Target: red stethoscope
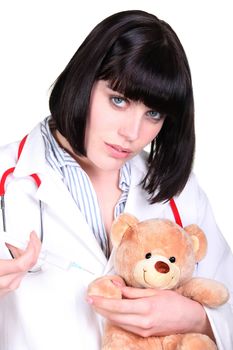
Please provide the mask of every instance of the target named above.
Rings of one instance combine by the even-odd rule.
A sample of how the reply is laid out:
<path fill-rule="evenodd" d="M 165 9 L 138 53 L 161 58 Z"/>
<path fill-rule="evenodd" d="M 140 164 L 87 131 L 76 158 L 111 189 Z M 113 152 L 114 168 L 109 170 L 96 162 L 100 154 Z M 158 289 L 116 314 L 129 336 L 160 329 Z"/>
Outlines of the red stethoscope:
<path fill-rule="evenodd" d="M 6 181 L 9 175 L 14 173 L 15 167 L 11 167 L 4 172 L 0 181 L 0 189 L 1 205 L 2 217 L 3 227 L 3 231 L 6 232 L 7 231 L 6 222 L 5 201 L 5 190 L 6 192 L 5 185 Z M 174 216 L 175 222 L 182 227 L 183 227 L 181 219 L 175 202 L 173 198 L 169 201 L 172 212 Z M 41 243 L 43 240 L 43 230 L 42 209 L 42 204 L 40 200 L 39 199 L 40 217 L 40 223 L 41 229 L 40 227 L 41 232 L 40 235 Z M 27 134 L 21 141 L 19 145 L 17 159 L 18 162 L 24 147 L 27 138 Z M 41 181 L 38 175 L 36 174 L 31 174 L 30 176 L 36 184 L 37 188 L 41 185 Z"/>
<path fill-rule="evenodd" d="M 6 186 L 5 185 L 7 179 L 10 174 L 13 174 L 15 167 L 11 167 L 4 172 L 0 181 L 0 189 L 1 205 L 2 217 L 3 231 L 7 233 L 6 218 L 5 197 Z M 40 237 L 41 243 L 43 240 L 43 230 L 42 209 L 42 203 L 39 199 L 40 219 Z M 16 164 L 17 164 L 25 144 L 27 138 L 27 134 L 21 141 L 18 148 L 17 160 Z M 41 184 L 41 181 L 38 175 L 36 174 L 31 174 L 30 177 L 35 183 L 38 189 Z"/>

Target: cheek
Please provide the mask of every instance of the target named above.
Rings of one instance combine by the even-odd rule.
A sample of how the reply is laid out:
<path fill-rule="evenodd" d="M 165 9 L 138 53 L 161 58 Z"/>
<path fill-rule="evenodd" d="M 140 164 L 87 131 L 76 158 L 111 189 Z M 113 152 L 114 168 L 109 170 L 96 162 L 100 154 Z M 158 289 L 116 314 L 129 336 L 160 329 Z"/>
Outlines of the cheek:
<path fill-rule="evenodd" d="M 109 118 L 107 117 L 107 113 L 103 113 L 105 112 L 99 108 L 93 108 L 90 112 L 89 118 L 88 122 L 86 126 L 86 143 L 88 143 L 88 141 L 95 139 L 98 135 L 104 133 L 104 131 L 107 127 L 108 129 L 108 122 Z"/>
<path fill-rule="evenodd" d="M 100 134 L 104 134 L 104 133 L 108 132 L 116 127 L 113 120 L 110 118 L 111 114 L 107 109 L 99 109 L 101 108 L 97 109 L 93 111 L 90 115 L 90 117 L 89 122 L 87 126 L 87 130 L 92 136 L 96 136 Z"/>
<path fill-rule="evenodd" d="M 141 130 L 141 135 L 140 139 L 142 140 L 143 144 L 147 145 L 148 144 L 157 136 L 161 129 L 163 125 L 163 121 L 160 122 L 156 124 L 151 123 L 153 122 L 147 121 L 146 122 L 143 126 Z"/>

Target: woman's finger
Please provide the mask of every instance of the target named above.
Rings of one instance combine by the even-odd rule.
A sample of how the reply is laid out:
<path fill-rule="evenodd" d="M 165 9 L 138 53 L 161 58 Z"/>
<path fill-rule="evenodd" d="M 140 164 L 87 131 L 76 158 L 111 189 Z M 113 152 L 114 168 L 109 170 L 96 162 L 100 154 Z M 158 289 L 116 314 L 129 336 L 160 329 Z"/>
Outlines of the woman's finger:
<path fill-rule="evenodd" d="M 129 299 L 135 299 L 147 297 L 158 295 L 160 293 L 159 290 L 154 289 L 136 288 L 124 286 L 125 287 L 121 287 L 122 296 Z"/>
<path fill-rule="evenodd" d="M 26 273 L 14 273 L 0 277 L 0 296 L 2 292 L 3 293 L 6 293 L 10 291 L 15 290 L 19 285 L 21 281 L 25 274 Z"/>
<path fill-rule="evenodd" d="M 149 311 L 150 304 L 145 301 L 147 300 L 142 298 L 136 299 L 113 299 L 96 296 L 92 295 L 87 298 L 87 301 L 97 310 L 101 313 L 105 313 L 128 314 L 144 314 Z"/>
<path fill-rule="evenodd" d="M 30 235 L 30 239 L 25 251 L 23 251 L 15 247 L 11 246 L 11 247 L 16 255 L 15 259 L 8 259 L 0 260 L 0 276 L 9 275 L 7 274 L 25 272 L 32 268 L 36 263 L 38 258 L 41 247 L 41 243 L 34 231 Z"/>

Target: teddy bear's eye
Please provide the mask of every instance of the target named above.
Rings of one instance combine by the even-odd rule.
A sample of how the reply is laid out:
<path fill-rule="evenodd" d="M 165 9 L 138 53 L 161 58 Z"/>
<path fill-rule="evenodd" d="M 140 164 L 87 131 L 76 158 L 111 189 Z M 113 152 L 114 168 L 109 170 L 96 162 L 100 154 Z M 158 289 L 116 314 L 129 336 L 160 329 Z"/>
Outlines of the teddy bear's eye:
<path fill-rule="evenodd" d="M 176 258 L 174 257 L 170 257 L 169 260 L 172 264 L 173 263 L 176 261 Z"/>
<path fill-rule="evenodd" d="M 152 255 L 151 253 L 147 253 L 145 256 L 146 259 L 150 259 Z"/>

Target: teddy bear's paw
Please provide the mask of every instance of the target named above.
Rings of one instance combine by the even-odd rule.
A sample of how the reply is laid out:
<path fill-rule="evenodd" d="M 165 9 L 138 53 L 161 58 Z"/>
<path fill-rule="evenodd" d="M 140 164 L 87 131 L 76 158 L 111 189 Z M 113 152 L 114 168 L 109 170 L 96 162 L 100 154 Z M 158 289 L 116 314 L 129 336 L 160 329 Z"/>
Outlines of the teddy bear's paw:
<path fill-rule="evenodd" d="M 202 303 L 210 307 L 217 307 L 225 303 L 226 303 L 229 298 L 229 294 L 227 289 L 222 283 L 212 280 L 210 280 L 206 279 L 206 292 L 204 288 L 200 297 Z"/>
<path fill-rule="evenodd" d="M 209 279 L 195 277 L 197 278 L 193 278 L 185 284 L 178 289 L 183 295 L 199 302 L 202 304 L 213 308 L 225 303 L 229 299 L 229 294 L 227 288 L 221 283 L 217 281 Z"/>
<path fill-rule="evenodd" d="M 96 295 L 105 297 L 110 298 L 114 298 L 121 299 L 122 295 L 121 294 L 121 290 L 119 286 L 124 285 L 124 283 L 123 279 L 118 276 L 112 276 L 108 275 L 103 277 L 98 278 L 91 283 L 88 288 L 88 295 Z"/>

